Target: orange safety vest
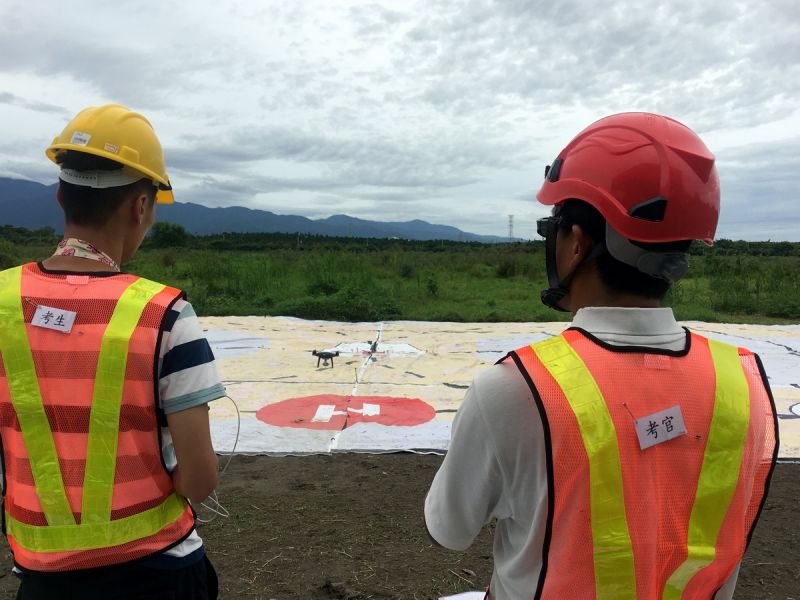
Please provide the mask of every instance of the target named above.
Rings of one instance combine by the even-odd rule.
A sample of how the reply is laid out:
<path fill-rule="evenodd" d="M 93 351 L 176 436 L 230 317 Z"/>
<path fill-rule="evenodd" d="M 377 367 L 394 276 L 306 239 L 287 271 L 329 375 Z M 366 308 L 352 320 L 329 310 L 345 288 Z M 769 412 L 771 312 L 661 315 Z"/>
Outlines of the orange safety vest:
<path fill-rule="evenodd" d="M 0 273 L 0 432 L 4 469 L 4 529 L 17 566 L 34 571 L 67 571 L 123 563 L 162 551 L 184 539 L 194 529 L 194 512 L 186 500 L 178 495 L 162 460 L 157 408 L 156 356 L 163 317 L 183 292 L 131 275 L 93 276 L 47 273 L 32 263 Z M 71 332 L 63 333 L 31 324 L 38 305 L 77 313 Z"/>
<path fill-rule="evenodd" d="M 610 347 L 578 329 L 569 329 L 558 336 L 509 353 L 532 390 L 543 423 L 548 471 L 548 515 L 540 576 L 533 594 L 535 599 L 662 600 L 711 599 L 741 561 L 766 496 L 777 454 L 778 438 L 776 411 L 759 359 L 752 352 L 692 334 L 685 352 L 670 352 L 628 347 Z M 664 424 L 647 417 L 679 405 L 687 433 L 641 450 L 640 435 L 665 434 Z M 653 430 L 636 433 L 637 421 Z"/>

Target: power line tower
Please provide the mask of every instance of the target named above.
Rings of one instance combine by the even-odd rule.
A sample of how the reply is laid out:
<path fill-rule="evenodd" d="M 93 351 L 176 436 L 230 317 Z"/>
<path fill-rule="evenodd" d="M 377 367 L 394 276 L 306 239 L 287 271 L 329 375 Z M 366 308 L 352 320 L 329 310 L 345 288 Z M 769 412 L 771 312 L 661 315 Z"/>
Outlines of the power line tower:
<path fill-rule="evenodd" d="M 508 218 L 508 232 L 509 242 L 513 242 L 514 238 L 513 227 L 514 219 L 514 215 L 509 213 Z"/>

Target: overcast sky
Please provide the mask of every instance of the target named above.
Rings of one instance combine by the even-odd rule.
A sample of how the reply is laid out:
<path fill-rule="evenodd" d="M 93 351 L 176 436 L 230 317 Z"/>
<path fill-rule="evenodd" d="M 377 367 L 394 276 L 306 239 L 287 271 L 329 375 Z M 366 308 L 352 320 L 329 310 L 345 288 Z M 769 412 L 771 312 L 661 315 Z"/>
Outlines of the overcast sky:
<path fill-rule="evenodd" d="M 483 234 L 508 235 L 508 214 L 515 215 L 514 235 L 535 238 L 534 220 L 548 212 L 534 200 L 545 167 L 578 130 L 606 114 L 631 110 L 662 112 L 697 130 L 717 157 L 723 196 L 718 238 L 800 240 L 800 3 L 795 0 L 746 0 L 742 2 L 641 0 L 620 2 L 561 0 L 347 2 L 339 0 L 267 1 L 116 2 L 1 0 L 0 11 L 0 175 L 54 183 L 58 172 L 42 152 L 75 112 L 86 106 L 118 101 L 149 117 L 163 144 L 177 201 L 217 206 L 238 205 L 316 218 L 342 213 L 365 219 L 403 221 L 417 218 Z"/>

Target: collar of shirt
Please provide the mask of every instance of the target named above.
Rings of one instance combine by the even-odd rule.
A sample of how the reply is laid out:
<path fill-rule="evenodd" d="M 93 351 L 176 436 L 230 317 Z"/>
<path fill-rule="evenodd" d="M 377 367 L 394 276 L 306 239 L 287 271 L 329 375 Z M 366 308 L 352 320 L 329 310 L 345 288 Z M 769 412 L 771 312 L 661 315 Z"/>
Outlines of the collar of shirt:
<path fill-rule="evenodd" d="M 677 323 L 671 308 L 634 308 L 612 307 L 589 307 L 578 310 L 571 326 L 583 329 L 605 342 L 613 345 L 630 346 L 645 346 L 673 350 L 684 350 L 686 342 L 686 331 Z"/>

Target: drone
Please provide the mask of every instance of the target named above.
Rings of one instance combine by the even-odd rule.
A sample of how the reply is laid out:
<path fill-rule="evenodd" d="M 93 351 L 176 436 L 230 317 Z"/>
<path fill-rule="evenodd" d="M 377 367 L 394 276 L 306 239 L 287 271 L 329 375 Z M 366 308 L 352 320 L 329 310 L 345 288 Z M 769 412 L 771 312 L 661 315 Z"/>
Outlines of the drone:
<path fill-rule="evenodd" d="M 339 351 L 321 351 L 313 350 L 312 355 L 318 358 L 317 363 L 317 369 L 320 365 L 320 361 L 323 361 L 323 367 L 329 366 L 327 361 L 330 361 L 330 367 L 333 368 L 333 358 L 339 356 Z"/>

